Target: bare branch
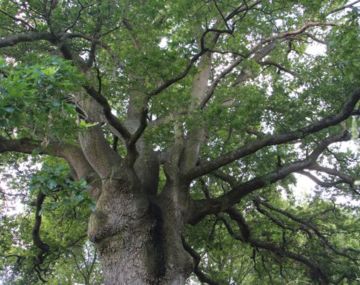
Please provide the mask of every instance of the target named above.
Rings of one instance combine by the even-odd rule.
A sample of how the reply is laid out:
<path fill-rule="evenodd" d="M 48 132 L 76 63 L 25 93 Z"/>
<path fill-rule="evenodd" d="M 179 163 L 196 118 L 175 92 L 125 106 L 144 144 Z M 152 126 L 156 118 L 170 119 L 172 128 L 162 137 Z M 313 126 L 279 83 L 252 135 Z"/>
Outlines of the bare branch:
<path fill-rule="evenodd" d="M 226 22 L 232 19 L 237 15 L 243 12 L 248 12 L 248 11 L 256 6 L 262 2 L 262 0 L 257 0 L 252 3 L 248 4 L 246 1 L 231 12 L 225 17 L 225 20 Z"/>
<path fill-rule="evenodd" d="M 59 44 L 60 49 L 63 54 L 64 58 L 74 61 L 74 63 L 79 63 L 81 70 L 85 71 L 89 68 L 87 64 L 82 60 L 78 58 L 75 59 L 71 52 L 69 48 L 64 42 L 66 39 L 79 37 L 91 41 L 95 47 L 93 39 L 81 34 L 75 33 L 60 33 L 56 35 L 46 32 L 27 32 L 29 33 L 19 34 L 0 39 L 0 48 L 12 46 L 20 43 L 27 42 L 31 42 L 35 41 L 44 40 L 48 41 L 54 44 Z M 131 136 L 129 132 L 122 124 L 118 118 L 111 113 L 111 108 L 107 100 L 103 95 L 98 92 L 91 86 L 87 85 L 83 85 L 83 87 L 89 95 L 93 98 L 102 106 L 105 117 L 110 125 L 116 129 L 125 140 L 129 140 Z"/>
<path fill-rule="evenodd" d="M 81 85 L 85 91 L 102 107 L 103 113 L 108 124 L 118 132 L 112 132 L 116 135 L 120 134 L 121 138 L 127 142 L 131 137 L 130 133 L 116 116 L 112 114 L 111 106 L 105 96 L 98 92 L 94 87 L 87 84 Z M 60 45 L 60 49 L 65 59 L 71 60 L 75 63 L 78 63 L 78 65 L 83 72 L 86 73 L 90 66 L 81 59 L 79 57 L 75 58 L 67 45 L 63 41 Z"/>
<path fill-rule="evenodd" d="M 65 30 L 65 32 L 69 31 L 69 30 L 73 29 L 78 22 L 81 17 L 82 14 L 84 10 L 91 7 L 95 5 L 95 3 L 94 3 L 84 6 L 79 0 L 78 3 L 80 5 L 80 9 L 78 11 L 76 16 L 74 20 Z"/>
<path fill-rule="evenodd" d="M 333 23 L 313 22 L 308 22 L 297 30 L 284 32 L 274 36 L 269 37 L 265 39 L 261 42 L 261 45 L 271 42 L 275 40 L 283 39 L 287 39 L 292 38 L 299 35 L 304 33 L 304 32 L 310 28 L 317 27 L 322 27 L 335 26 L 335 24 Z"/>
<path fill-rule="evenodd" d="M 325 41 L 321 39 L 320 39 L 314 35 L 310 33 L 306 32 L 305 31 L 302 35 L 306 36 L 316 42 L 320 44 L 326 45 L 326 41 Z"/>
<path fill-rule="evenodd" d="M 285 230 L 288 230 L 292 232 L 295 232 L 296 229 L 289 226 L 281 220 L 277 218 L 272 215 L 267 211 L 259 206 L 261 205 L 257 199 L 254 199 L 254 204 L 257 211 L 266 217 L 273 223 L 277 225 L 279 227 Z M 311 235 L 309 231 L 305 231 L 310 235 Z"/>

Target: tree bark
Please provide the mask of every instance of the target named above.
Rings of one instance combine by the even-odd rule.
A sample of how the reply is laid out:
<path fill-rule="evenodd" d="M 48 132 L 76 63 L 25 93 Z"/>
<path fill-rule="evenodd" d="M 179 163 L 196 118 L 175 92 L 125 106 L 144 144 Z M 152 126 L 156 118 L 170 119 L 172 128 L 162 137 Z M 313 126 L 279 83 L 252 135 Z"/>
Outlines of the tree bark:
<path fill-rule="evenodd" d="M 169 202 L 160 203 L 140 193 L 136 194 L 129 189 L 135 186 L 131 182 L 125 180 L 108 180 L 103 182 L 102 192 L 97 202 L 96 209 L 90 219 L 88 233 L 89 237 L 95 244 L 99 252 L 106 285 L 125 284 L 157 284 L 161 285 L 184 284 L 192 270 L 193 264 L 189 256 L 182 246 L 181 237 L 183 226 L 182 218 L 175 219 L 173 208 Z M 159 206 L 166 203 L 167 207 Z"/>

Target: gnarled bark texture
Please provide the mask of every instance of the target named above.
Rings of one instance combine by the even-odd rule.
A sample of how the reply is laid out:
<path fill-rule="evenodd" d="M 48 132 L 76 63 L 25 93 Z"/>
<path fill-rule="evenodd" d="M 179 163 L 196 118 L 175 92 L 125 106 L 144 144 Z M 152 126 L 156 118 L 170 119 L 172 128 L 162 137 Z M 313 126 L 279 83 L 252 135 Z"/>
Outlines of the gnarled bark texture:
<path fill-rule="evenodd" d="M 192 260 L 183 247 L 181 237 L 184 226 L 187 218 L 185 209 L 188 202 L 188 186 L 179 183 L 178 172 L 170 163 L 168 169 L 169 180 L 160 193 L 156 193 L 158 186 L 158 179 L 153 178 L 159 176 L 159 162 L 155 153 L 143 147 L 142 141 L 138 142 L 136 154 L 133 160 L 129 154 L 124 160 L 107 145 L 99 126 L 94 126 L 81 134 L 80 139 L 82 149 L 87 159 L 99 176 L 100 183 L 94 184 L 101 188 L 96 199 L 96 208 L 90 218 L 88 232 L 89 239 L 94 242 L 100 254 L 100 258 L 104 273 L 105 285 L 124 284 L 184 284 L 193 267 Z"/>
<path fill-rule="evenodd" d="M 88 234 L 90 239 L 94 242 L 99 251 L 105 279 L 105 284 L 109 285 L 122 284 L 184 284 L 186 279 L 192 270 L 192 263 L 190 258 L 183 248 L 181 240 L 181 233 L 184 225 L 182 215 L 177 215 L 172 202 L 165 198 L 162 202 L 155 201 L 140 194 L 135 194 L 128 189 L 133 185 L 125 180 L 107 180 L 103 182 L 101 194 L 97 202 L 96 209 L 90 218 Z"/>

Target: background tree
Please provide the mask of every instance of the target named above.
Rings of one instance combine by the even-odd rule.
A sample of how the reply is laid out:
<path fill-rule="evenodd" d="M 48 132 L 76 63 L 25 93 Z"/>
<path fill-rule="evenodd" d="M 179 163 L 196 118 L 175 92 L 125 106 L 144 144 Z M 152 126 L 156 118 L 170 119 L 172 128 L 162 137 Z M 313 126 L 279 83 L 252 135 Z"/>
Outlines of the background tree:
<path fill-rule="evenodd" d="M 25 216 L 2 218 L 3 229 L 1 267 L 11 282 L 58 282 L 82 282 L 95 285 L 96 255 L 100 257 L 105 284 L 183 284 L 192 272 L 205 284 L 275 284 L 292 283 L 348 284 L 358 280 L 359 223 L 353 206 L 359 195 L 357 154 L 343 148 L 343 142 L 358 138 L 356 119 L 358 114 L 360 55 L 357 1 L 350 3 L 343 1 L 168 1 L 22 1 L 2 0 L 0 6 L 1 87 L 0 92 L 0 148 L 3 163 L 19 162 L 30 154 L 37 169 L 31 172 L 22 192 L 28 205 Z M 306 203 L 298 204 L 293 196 L 294 172 L 306 176 L 319 184 L 319 191 Z M 81 255 L 86 256 L 85 238 L 87 217 L 89 217 L 87 236 L 97 249 L 79 261 Z M 326 52 L 316 56 L 309 54 L 308 45 L 326 47 Z M 70 260 L 78 274 L 74 276 L 69 268 L 61 265 L 62 260 Z M 348 205 L 340 204 L 337 196 L 346 197 Z"/>

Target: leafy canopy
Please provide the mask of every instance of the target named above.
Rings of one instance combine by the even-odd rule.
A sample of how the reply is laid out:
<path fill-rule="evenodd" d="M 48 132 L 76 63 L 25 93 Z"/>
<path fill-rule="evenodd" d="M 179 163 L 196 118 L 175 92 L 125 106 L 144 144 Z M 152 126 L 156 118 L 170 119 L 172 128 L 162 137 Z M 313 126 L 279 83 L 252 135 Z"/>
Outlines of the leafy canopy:
<path fill-rule="evenodd" d="M 101 126 L 108 144 L 116 145 L 109 113 L 123 120 L 127 120 L 129 105 L 142 108 L 145 100 L 147 126 L 142 135 L 144 142 L 157 152 L 165 152 L 172 148 L 179 136 L 186 138 L 201 128 L 206 130 L 197 159 L 205 164 L 243 146 L 253 145 L 265 138 L 300 130 L 293 139 L 279 143 L 265 143 L 264 147 L 219 165 L 210 172 L 195 176 L 190 187 L 191 199 L 198 200 L 221 198 L 239 185 L 260 177 L 261 189 L 249 193 L 223 212 L 208 213 L 195 225 L 187 225 L 185 239 L 196 264 L 194 272 L 201 282 L 212 284 L 328 284 L 356 284 L 360 277 L 358 262 L 360 225 L 358 209 L 359 190 L 357 182 L 359 170 L 356 140 L 358 136 L 356 117 L 344 116 L 342 120 L 319 130 L 306 133 L 303 128 L 325 117 L 342 112 L 344 104 L 360 83 L 360 37 L 358 8 L 344 1 L 232 1 L 153 0 L 147 1 L 45 1 L 35 0 L 21 1 L 1 0 L 0 8 L 0 152 L 15 151 L 32 155 L 8 153 L 0 155 L 4 174 L 8 170 L 10 184 L 1 191 L 1 205 L 0 270 L 5 284 L 39 284 L 46 279 L 51 284 L 101 284 L 95 250 L 86 241 L 86 224 L 94 205 L 88 194 L 87 177 L 75 178 L 74 171 L 63 159 L 43 155 L 61 156 L 52 145 L 78 145 L 78 134 L 98 124 L 99 120 L 84 117 L 82 98 L 91 96 L 111 109 Z M 291 171 L 279 179 L 275 178 L 288 165 L 292 166 L 305 159 L 330 136 L 334 136 L 345 129 L 351 130 L 353 147 L 347 148 L 340 144 L 327 145 L 318 156 L 316 164 Z M 303 199 L 295 193 L 296 178 L 294 171 L 318 183 L 313 194 Z M 207 71 L 206 90 L 202 96 L 194 96 L 194 77 Z M 8 214 L 8 202 L 20 198 L 24 205 L 24 211 L 13 215 Z M 159 175 L 159 190 L 167 182 L 163 168 Z M 126 145 L 120 144 L 116 151 L 124 156 L 127 152 Z M 35 230 L 40 217 L 41 235 Z M 20 142 L 20 146 L 10 145 L 9 141 Z"/>

